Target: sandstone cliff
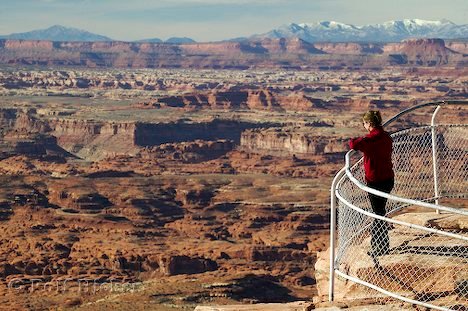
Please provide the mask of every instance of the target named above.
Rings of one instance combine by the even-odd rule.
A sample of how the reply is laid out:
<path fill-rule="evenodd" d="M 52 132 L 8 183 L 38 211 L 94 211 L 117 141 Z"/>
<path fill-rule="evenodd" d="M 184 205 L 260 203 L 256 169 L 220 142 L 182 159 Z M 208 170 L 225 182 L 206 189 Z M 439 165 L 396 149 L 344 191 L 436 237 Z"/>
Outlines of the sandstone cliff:
<path fill-rule="evenodd" d="M 225 142 L 201 144 L 205 146 L 199 149 L 196 144 L 184 147 L 180 151 L 186 151 L 190 153 L 200 153 L 202 158 L 206 158 L 206 154 L 209 150 L 214 151 L 220 148 L 224 153 L 232 149 L 234 145 L 239 144 L 242 131 L 246 129 L 269 127 L 278 124 L 268 123 L 258 123 L 215 119 L 204 122 L 190 122 L 182 121 L 163 123 L 125 122 L 101 121 L 67 118 L 43 118 L 34 110 L 2 109 L 0 113 L 0 122 L 3 126 L 3 135 L 9 135 L 10 140 L 26 139 L 22 146 L 31 141 L 30 134 L 45 134 L 54 137 L 56 144 L 70 153 L 84 159 L 91 160 L 97 160 L 112 156 L 124 155 L 131 156 L 135 155 L 143 148 L 169 143 L 189 142 L 199 140 L 211 141 L 224 140 L 229 140 L 230 143 Z M 258 98 L 253 102 L 262 107 L 268 107 L 269 102 L 264 102 L 259 92 L 257 94 Z M 49 140 L 43 140 L 49 145 Z M 206 147 L 208 151 L 202 150 Z M 16 142 L 15 146 L 19 146 Z"/>
<path fill-rule="evenodd" d="M 386 53 L 395 55 L 395 61 L 399 61 L 416 65 L 434 66 L 435 65 L 448 64 L 451 58 L 459 57 L 458 53 L 446 47 L 443 39 L 412 39 L 406 40 L 401 43 L 388 44 L 382 49 Z"/>
<path fill-rule="evenodd" d="M 164 96 L 152 101 L 143 102 L 133 105 L 139 108 L 162 108 L 166 107 L 179 108 L 183 108 L 188 110 L 208 108 L 217 109 L 247 109 L 258 110 L 281 111 L 289 110 L 296 111 L 308 111 L 325 108 L 327 103 L 323 100 L 318 98 L 314 98 L 302 91 L 283 92 L 276 90 L 261 88 L 255 90 L 231 88 L 232 89 L 212 90 L 207 92 L 201 91 L 187 94 L 179 95 Z M 339 87 L 328 87 L 336 91 Z M 325 91 L 328 86 L 321 86 Z"/>
<path fill-rule="evenodd" d="M 327 137 L 315 136 L 312 129 L 310 132 L 303 132 L 303 129 L 295 128 L 270 128 L 268 129 L 256 129 L 244 131 L 241 137 L 241 147 L 252 152 L 265 152 L 271 154 L 297 154 L 322 155 L 328 153 L 341 153 L 347 151 L 348 149 L 345 139 L 334 139 Z"/>
<path fill-rule="evenodd" d="M 43 65 L 68 65 L 92 67 L 169 68 L 239 68 L 262 67 L 307 68 L 343 68 L 347 66 L 365 66 L 417 64 L 429 66 L 455 64 L 463 63 L 463 55 L 446 48 L 441 39 L 426 39 L 412 40 L 401 43 L 379 44 L 357 43 L 308 43 L 299 39 L 266 39 L 259 41 L 174 44 L 122 42 L 56 42 L 44 41 L 0 40 L 0 63 Z M 465 50 L 462 44 L 453 42 L 449 45 L 456 50 Z"/>
<path fill-rule="evenodd" d="M 82 158 L 90 160 L 94 160 L 113 155 L 124 154 L 131 155 L 136 153 L 138 149 L 134 142 L 136 125 L 132 123 L 97 122 L 85 120 L 59 119 L 54 119 L 49 122 L 51 129 L 51 134 L 57 137 L 58 144 L 68 151 Z"/>
<path fill-rule="evenodd" d="M 97 160 L 105 157 L 119 155 L 136 155 L 141 148 L 155 146 L 167 143 L 193 141 L 198 139 L 209 140 L 228 139 L 238 143 L 243 129 L 261 127 L 266 125 L 243 122 L 216 120 L 210 122 L 200 123 L 173 122 L 167 123 L 149 123 L 133 122 L 127 123 L 64 119 L 55 119 L 50 121 L 51 134 L 57 137 L 58 144 L 68 151 L 88 160 Z"/>

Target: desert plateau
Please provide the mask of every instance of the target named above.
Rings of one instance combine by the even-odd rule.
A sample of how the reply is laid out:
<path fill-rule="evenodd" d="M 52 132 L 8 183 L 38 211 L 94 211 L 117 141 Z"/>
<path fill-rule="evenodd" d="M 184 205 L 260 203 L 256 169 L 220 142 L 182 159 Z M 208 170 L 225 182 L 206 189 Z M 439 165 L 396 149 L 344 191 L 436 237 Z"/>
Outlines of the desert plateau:
<path fill-rule="evenodd" d="M 402 110 L 420 103 L 450 100 L 466 100 L 468 91 L 467 42 L 463 40 L 411 39 L 392 43 L 318 42 L 284 38 L 212 43 L 80 42 L 6 39 L 0 41 L 0 310 L 194 310 L 197 306 L 243 304 L 308 302 L 309 309 L 327 306 L 323 288 L 319 291 L 315 264 L 328 257 L 330 212 L 329 207 L 330 185 L 333 177 L 343 164 L 349 138 L 364 135 L 360 116 L 369 109 L 379 109 L 386 120 Z M 429 110 L 405 119 L 387 130 L 392 131 L 426 122 L 431 115 Z M 357 300 L 339 304 L 343 308 L 356 308 L 373 302 Z M 450 115 L 466 119 L 466 111 L 456 110 Z"/>

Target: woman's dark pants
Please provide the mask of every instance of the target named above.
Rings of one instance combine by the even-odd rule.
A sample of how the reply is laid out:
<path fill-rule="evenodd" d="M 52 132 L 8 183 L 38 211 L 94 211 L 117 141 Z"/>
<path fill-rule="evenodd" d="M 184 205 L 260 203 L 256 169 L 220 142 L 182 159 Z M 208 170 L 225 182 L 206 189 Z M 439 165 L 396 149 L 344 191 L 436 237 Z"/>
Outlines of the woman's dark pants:
<path fill-rule="evenodd" d="M 372 256 L 380 256 L 388 254 L 389 250 L 389 245 L 388 226 L 386 222 L 382 220 L 375 218 L 371 226 L 371 250 L 370 252 Z M 385 208 L 387 200 L 388 199 L 377 196 L 373 194 L 369 193 L 369 199 L 374 213 L 381 216 L 385 216 L 386 212 Z M 390 193 L 394 186 L 394 179 L 378 182 L 367 182 L 367 185 L 371 188 L 382 191 L 383 192 Z"/>

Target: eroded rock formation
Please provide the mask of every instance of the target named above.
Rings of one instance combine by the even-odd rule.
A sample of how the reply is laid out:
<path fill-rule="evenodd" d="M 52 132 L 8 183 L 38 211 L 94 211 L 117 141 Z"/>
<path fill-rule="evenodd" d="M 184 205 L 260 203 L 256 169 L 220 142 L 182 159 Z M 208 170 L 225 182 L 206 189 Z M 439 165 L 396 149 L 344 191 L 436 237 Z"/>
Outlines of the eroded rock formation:
<path fill-rule="evenodd" d="M 321 43 L 313 44 L 297 39 L 266 39 L 258 41 L 177 44 L 121 42 L 56 42 L 44 41 L 0 40 L 0 62 L 14 64 L 49 65 L 70 65 L 91 67 L 172 68 L 243 68 L 273 66 L 292 68 L 330 66 L 336 68 L 356 65 L 421 64 L 429 65 L 452 64 L 463 62 L 462 55 L 445 48 L 441 39 L 421 39 L 395 44 L 341 43 Z M 463 45 L 453 44 L 456 50 L 464 50 Z M 335 55 L 347 55 L 344 59 L 337 60 Z"/>
<path fill-rule="evenodd" d="M 262 152 L 270 154 L 299 154 L 322 155 L 328 153 L 342 153 L 348 150 L 346 139 L 340 139 L 316 136 L 312 130 L 309 132 L 303 132 L 303 129 L 295 128 L 270 128 L 268 129 L 257 129 L 244 131 L 241 137 L 241 146 L 247 150 L 253 152 Z"/>

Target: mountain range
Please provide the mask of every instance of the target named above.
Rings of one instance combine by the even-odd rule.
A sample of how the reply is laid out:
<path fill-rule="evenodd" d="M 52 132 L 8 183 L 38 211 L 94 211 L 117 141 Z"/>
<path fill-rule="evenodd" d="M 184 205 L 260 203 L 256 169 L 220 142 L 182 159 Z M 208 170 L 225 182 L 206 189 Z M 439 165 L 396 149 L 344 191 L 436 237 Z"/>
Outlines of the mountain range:
<path fill-rule="evenodd" d="M 59 25 L 55 25 L 46 29 L 34 30 L 29 32 L 19 33 L 12 33 L 14 34 L 0 36 L 0 39 L 8 39 L 31 40 L 67 41 L 79 41 L 84 42 L 107 41 L 118 41 L 105 36 L 93 33 L 83 30 Z M 186 37 L 172 37 L 164 41 L 158 38 L 155 38 L 139 40 L 138 42 L 163 43 L 172 43 L 176 44 L 185 43 L 192 43 L 196 41 Z"/>
<path fill-rule="evenodd" d="M 468 24 L 458 25 L 447 20 L 433 21 L 429 21 L 417 19 L 404 19 L 406 20 L 390 21 L 380 24 L 358 26 L 332 21 L 326 21 L 310 23 L 291 23 L 272 30 L 266 33 L 254 35 L 247 37 L 232 39 L 228 41 L 260 40 L 270 38 L 298 38 L 308 42 L 398 42 L 405 39 L 412 38 L 432 38 L 455 39 L 464 39 L 468 38 Z M 83 30 L 57 25 L 44 29 L 21 33 L 15 33 L 8 35 L 0 36 L 0 39 L 42 40 L 59 41 L 117 41 L 105 36 L 96 34 Z M 158 38 L 139 40 L 137 42 L 168 43 L 194 43 L 195 41 L 186 37 L 174 37 L 164 41 Z"/>
<path fill-rule="evenodd" d="M 327 21 L 312 23 L 305 23 L 299 24 L 293 23 L 279 27 L 266 33 L 249 37 L 248 39 L 281 38 L 299 38 L 308 42 L 398 42 L 405 39 L 412 38 L 432 38 L 453 39 L 468 38 L 468 24 L 460 25 L 455 24 L 447 20 L 435 21 L 429 21 L 417 19 L 407 19 L 396 21 L 390 21 L 380 24 L 358 26 L 332 21 Z"/>
<path fill-rule="evenodd" d="M 34 30 L 29 32 L 19 33 L 15 33 L 8 35 L 0 36 L 0 38 L 5 39 L 35 40 L 65 41 L 114 41 L 110 38 L 102 35 L 92 33 L 87 31 L 69 27 L 65 27 L 60 25 L 55 25 L 46 29 Z"/>

